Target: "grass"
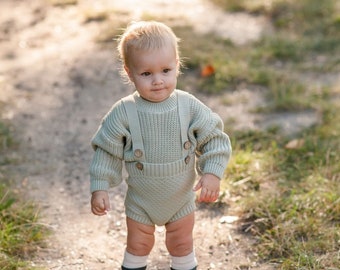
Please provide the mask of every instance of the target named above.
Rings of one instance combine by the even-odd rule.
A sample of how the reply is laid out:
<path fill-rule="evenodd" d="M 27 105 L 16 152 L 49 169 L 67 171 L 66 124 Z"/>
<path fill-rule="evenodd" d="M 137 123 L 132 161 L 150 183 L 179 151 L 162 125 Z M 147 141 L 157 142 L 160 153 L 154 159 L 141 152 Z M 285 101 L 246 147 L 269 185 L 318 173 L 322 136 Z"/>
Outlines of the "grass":
<path fill-rule="evenodd" d="M 7 124 L 0 121 L 0 153 L 1 157 L 0 168 L 0 251 L 0 269 L 8 270 L 21 269 L 33 269 L 26 261 L 29 257 L 33 255 L 44 238 L 49 233 L 45 226 L 39 223 L 39 211 L 36 205 L 31 202 L 26 202 L 22 199 L 20 199 L 20 195 L 12 193 L 9 179 L 10 177 L 6 167 L 10 161 L 7 157 L 7 152 L 12 151 L 16 144 L 11 135 L 11 131 Z"/>
<path fill-rule="evenodd" d="M 15 195 L 10 193 L 9 188 L 4 185 L 0 185 L 0 216 L 1 220 L 0 227 L 0 269 L 18 269 L 18 267 L 25 267 L 25 269 L 30 269 L 26 260 L 32 256 L 47 233 L 47 230 L 45 226 L 39 223 L 39 212 L 34 204 L 21 201 Z"/>
<path fill-rule="evenodd" d="M 318 103 L 323 111 L 323 120 L 321 125 L 309 129 L 300 134 L 299 138 L 303 143 L 291 149 L 285 147 L 288 139 L 283 137 L 275 131 L 257 132 L 253 131 L 243 132 L 234 132 L 232 136 L 234 155 L 229 168 L 229 175 L 224 183 L 234 196 L 243 197 L 238 203 L 243 217 L 243 230 L 256 238 L 255 250 L 263 260 L 274 262 L 280 265 L 281 269 L 337 269 L 340 264 L 340 165 L 340 158 L 338 154 L 340 150 L 340 117 L 337 112 L 340 108 L 326 97 Z"/>

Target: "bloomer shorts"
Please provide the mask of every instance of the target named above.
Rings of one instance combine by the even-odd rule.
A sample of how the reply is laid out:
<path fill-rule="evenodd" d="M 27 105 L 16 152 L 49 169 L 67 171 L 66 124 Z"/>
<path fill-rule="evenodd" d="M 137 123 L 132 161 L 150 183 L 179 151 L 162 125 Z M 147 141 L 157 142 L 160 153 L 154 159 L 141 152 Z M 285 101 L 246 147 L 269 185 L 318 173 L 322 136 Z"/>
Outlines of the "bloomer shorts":
<path fill-rule="evenodd" d="M 149 225 L 163 225 L 177 220 L 191 213 L 195 210 L 195 194 L 192 189 L 196 178 L 196 172 L 194 168 L 194 157 L 188 164 L 167 164 L 143 164 L 143 172 L 133 169 L 135 164 L 127 164 L 127 169 L 129 173 L 129 178 L 127 179 L 128 189 L 125 201 L 126 216 L 138 222 Z M 162 172 L 172 171 L 165 167 L 161 170 L 153 170 L 152 166 L 176 166 L 179 172 L 174 175 L 158 175 Z"/>

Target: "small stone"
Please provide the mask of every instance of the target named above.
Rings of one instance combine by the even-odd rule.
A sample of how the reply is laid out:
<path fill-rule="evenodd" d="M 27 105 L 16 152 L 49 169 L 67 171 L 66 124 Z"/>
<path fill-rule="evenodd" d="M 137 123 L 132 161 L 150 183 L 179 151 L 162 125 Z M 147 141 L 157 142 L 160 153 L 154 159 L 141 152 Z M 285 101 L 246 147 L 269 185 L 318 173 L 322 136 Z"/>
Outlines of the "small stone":
<path fill-rule="evenodd" d="M 233 223 L 239 219 L 239 217 L 235 216 L 224 216 L 220 218 L 219 222 L 223 224 L 223 223 L 227 223 L 229 224 Z"/>

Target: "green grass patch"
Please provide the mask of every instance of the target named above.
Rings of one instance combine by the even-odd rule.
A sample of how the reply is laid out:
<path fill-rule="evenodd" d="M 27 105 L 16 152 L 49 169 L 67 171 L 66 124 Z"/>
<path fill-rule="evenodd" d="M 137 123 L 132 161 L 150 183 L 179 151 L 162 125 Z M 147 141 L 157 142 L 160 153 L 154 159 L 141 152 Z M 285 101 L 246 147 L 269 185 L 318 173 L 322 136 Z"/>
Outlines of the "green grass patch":
<path fill-rule="evenodd" d="M 336 269 L 339 265 L 340 235 L 340 158 L 338 154 L 340 150 L 340 117 L 338 113 L 339 106 L 331 103 L 325 97 L 320 109 L 324 110 L 322 124 L 305 131 L 297 138 L 302 142 L 294 147 L 287 147 L 288 139 L 283 137 L 274 130 L 264 131 L 233 132 L 232 137 L 234 152 L 228 171 L 229 177 L 224 183 L 230 190 L 233 195 L 243 198 L 238 202 L 243 214 L 243 229 L 254 236 L 257 241 L 254 247 L 256 251 L 262 259 L 280 264 L 282 269 Z"/>
<path fill-rule="evenodd" d="M 17 196 L 11 193 L 8 187 L 4 185 L 0 185 L 0 264 L 0 269 L 18 269 L 23 266 L 26 269 L 31 269 L 24 259 L 28 259 L 36 250 L 48 232 L 45 225 L 39 224 L 39 212 L 37 206 L 32 203 L 20 201 Z"/>
<path fill-rule="evenodd" d="M 8 157 L 8 151 L 13 151 L 16 144 L 13 138 L 8 124 L 0 121 L 0 152 L 1 156 L 0 161 L 0 243 L 0 269 L 8 270 L 23 269 L 34 269 L 26 262 L 42 244 L 42 240 L 48 235 L 49 231 L 46 226 L 39 223 L 39 209 L 33 202 L 25 202 L 18 193 L 11 192 L 10 181 L 10 176 L 5 166 L 12 164 L 12 160 Z"/>

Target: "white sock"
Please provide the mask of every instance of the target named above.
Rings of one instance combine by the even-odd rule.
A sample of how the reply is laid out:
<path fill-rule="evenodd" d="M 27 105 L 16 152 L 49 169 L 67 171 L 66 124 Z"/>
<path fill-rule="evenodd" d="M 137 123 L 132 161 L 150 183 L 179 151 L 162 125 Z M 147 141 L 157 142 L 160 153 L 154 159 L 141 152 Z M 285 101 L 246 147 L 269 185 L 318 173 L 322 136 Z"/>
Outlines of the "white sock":
<path fill-rule="evenodd" d="M 148 256 L 136 256 L 125 251 L 123 263 L 122 265 L 127 268 L 133 268 L 131 269 L 143 267 L 147 265 L 147 262 Z"/>
<path fill-rule="evenodd" d="M 197 262 L 195 254 L 195 252 L 194 251 L 189 254 L 185 256 L 179 257 L 177 257 L 171 256 L 171 268 L 178 270 L 185 270 L 192 269 L 197 266 Z"/>

